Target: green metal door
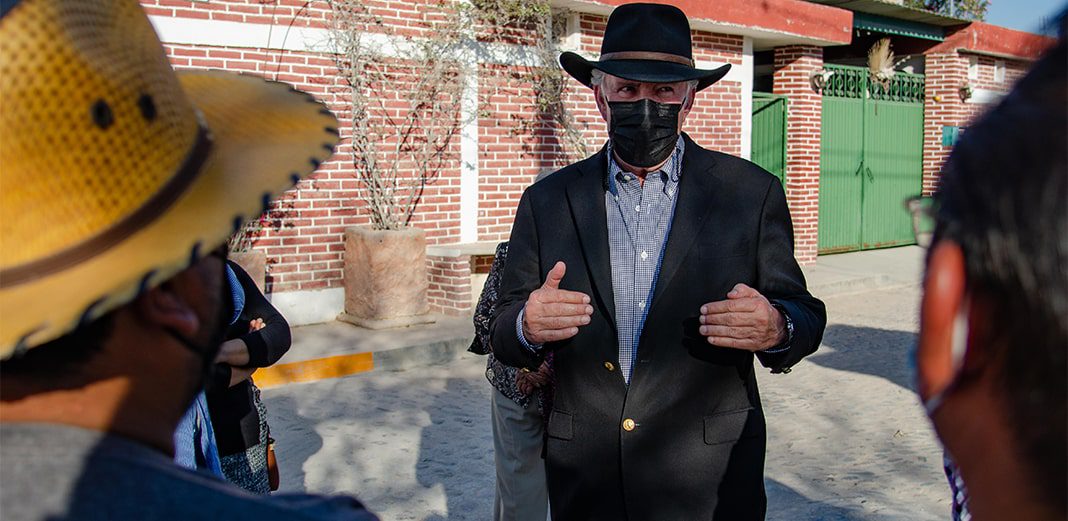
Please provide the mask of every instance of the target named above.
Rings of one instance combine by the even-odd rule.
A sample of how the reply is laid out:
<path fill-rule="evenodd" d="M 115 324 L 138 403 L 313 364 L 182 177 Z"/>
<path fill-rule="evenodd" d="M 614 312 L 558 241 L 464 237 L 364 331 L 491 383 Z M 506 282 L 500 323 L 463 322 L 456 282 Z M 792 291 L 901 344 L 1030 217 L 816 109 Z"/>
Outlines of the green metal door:
<path fill-rule="evenodd" d="M 857 249 L 862 242 L 862 198 L 863 184 L 859 169 L 864 152 L 863 125 L 865 106 L 864 99 L 848 97 L 827 97 L 825 86 L 822 113 L 819 208 L 818 249 L 822 253 Z"/>
<path fill-rule="evenodd" d="M 784 182 L 786 157 L 786 97 L 765 93 L 753 93 L 752 116 L 752 128 L 751 141 L 752 145 L 751 160 L 779 178 L 780 182 Z"/>
<path fill-rule="evenodd" d="M 892 92 L 874 96 L 868 102 L 866 118 L 865 166 L 866 170 L 863 205 L 863 248 L 868 249 L 915 243 L 909 215 L 902 202 L 908 197 L 919 194 L 922 190 L 923 148 L 923 124 L 922 83 L 919 84 L 919 103 L 909 100 L 906 93 L 896 94 L 893 89 L 899 87 L 915 87 L 905 82 L 896 82 L 890 86 Z"/>
<path fill-rule="evenodd" d="M 832 72 L 823 89 L 820 196 L 818 245 L 820 254 L 909 244 L 913 242 L 909 216 L 902 204 L 903 199 L 921 192 L 922 182 L 923 113 L 924 79 L 922 75 L 898 73 L 888 85 L 872 82 L 866 68 L 826 65 L 826 69 Z"/>

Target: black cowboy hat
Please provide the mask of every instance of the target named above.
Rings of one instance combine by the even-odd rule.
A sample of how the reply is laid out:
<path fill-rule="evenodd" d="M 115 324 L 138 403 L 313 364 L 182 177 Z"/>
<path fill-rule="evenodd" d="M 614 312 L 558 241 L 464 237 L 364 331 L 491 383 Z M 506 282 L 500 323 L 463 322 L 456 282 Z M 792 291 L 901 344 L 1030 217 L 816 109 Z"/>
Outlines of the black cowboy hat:
<path fill-rule="evenodd" d="M 661 83 L 698 80 L 697 90 L 701 90 L 721 79 L 731 69 L 729 64 L 710 71 L 694 68 L 690 28 L 686 15 L 678 7 L 656 4 L 635 3 L 622 5 L 615 9 L 609 17 L 603 39 L 599 61 L 590 61 L 573 52 L 563 52 L 560 57 L 560 62 L 565 71 L 586 86 L 591 86 L 591 71 L 596 68 L 607 74 L 634 81 Z"/>

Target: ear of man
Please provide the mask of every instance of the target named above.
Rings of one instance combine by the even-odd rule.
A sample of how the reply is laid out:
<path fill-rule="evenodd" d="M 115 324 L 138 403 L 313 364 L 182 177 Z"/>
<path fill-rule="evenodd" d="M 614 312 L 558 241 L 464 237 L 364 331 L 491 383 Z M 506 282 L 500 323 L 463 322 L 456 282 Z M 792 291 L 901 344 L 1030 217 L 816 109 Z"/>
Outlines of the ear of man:
<path fill-rule="evenodd" d="M 192 305 L 188 302 L 188 298 L 179 290 L 180 275 L 144 292 L 135 302 L 135 308 L 139 317 L 144 320 L 147 326 L 164 330 L 171 330 L 188 338 L 194 336 L 200 328 L 201 324 L 200 319 Z"/>
<path fill-rule="evenodd" d="M 965 301 L 965 267 L 963 253 L 959 245 L 948 241 L 941 241 L 935 245 L 929 255 L 921 307 L 921 325 L 916 356 L 918 390 L 922 399 L 926 400 L 945 391 L 955 377 L 955 371 L 952 352 L 955 320 Z"/>
<path fill-rule="evenodd" d="M 983 345 L 993 337 L 987 327 L 992 313 L 988 302 L 974 290 L 969 290 L 966 278 L 966 267 L 963 251 L 959 245 L 949 240 L 943 240 L 935 244 L 929 256 L 924 285 L 924 293 L 921 305 L 921 326 L 917 352 L 917 383 L 920 396 L 925 400 L 944 391 L 956 381 L 969 380 L 983 372 L 991 362 L 989 350 Z M 965 352 L 960 362 L 953 362 L 954 335 L 967 335 L 955 341 L 966 341 Z M 955 331 L 957 319 L 962 312 L 967 313 L 965 331 Z"/>

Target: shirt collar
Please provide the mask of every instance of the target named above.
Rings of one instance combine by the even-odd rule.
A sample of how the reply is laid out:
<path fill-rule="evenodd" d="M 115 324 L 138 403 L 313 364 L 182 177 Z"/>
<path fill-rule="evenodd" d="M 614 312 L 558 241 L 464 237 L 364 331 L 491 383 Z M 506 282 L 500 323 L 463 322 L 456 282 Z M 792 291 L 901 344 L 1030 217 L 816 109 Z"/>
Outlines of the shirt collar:
<path fill-rule="evenodd" d="M 685 142 L 680 133 L 672 154 L 662 168 L 655 172 L 662 176 L 665 192 L 670 194 L 669 190 L 678 184 L 682 169 L 681 165 L 685 147 Z M 608 190 L 613 195 L 618 195 L 617 181 L 623 181 L 625 175 L 634 178 L 633 174 L 625 171 L 617 162 L 614 157 L 612 144 L 610 139 L 607 144 L 608 170 Z"/>

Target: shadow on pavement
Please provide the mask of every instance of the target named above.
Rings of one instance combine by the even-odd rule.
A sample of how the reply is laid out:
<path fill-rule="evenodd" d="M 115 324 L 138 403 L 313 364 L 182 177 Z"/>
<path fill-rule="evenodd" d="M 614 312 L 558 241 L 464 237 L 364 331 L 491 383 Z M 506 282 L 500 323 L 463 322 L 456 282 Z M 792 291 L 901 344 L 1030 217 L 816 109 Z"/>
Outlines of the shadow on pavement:
<path fill-rule="evenodd" d="M 826 328 L 822 348 L 805 360 L 829 368 L 867 374 L 884 378 L 905 389 L 914 390 L 912 353 L 916 340 L 916 334 L 912 332 L 835 324 Z"/>
<path fill-rule="evenodd" d="M 883 519 L 865 514 L 862 510 L 857 510 L 822 503 L 804 496 L 788 486 L 771 479 L 765 479 L 765 486 L 768 498 L 767 521 L 851 521 L 875 519 Z"/>
<path fill-rule="evenodd" d="M 304 463 L 321 449 L 324 440 L 315 431 L 315 423 L 297 413 L 297 405 L 290 396 L 268 397 L 264 394 L 264 404 L 267 410 L 268 426 L 277 425 L 270 433 L 275 440 L 275 450 L 279 465 L 280 485 L 279 492 L 305 492 L 305 478 Z"/>
<path fill-rule="evenodd" d="M 474 403 L 482 402 L 487 412 L 490 406 L 483 393 L 478 391 L 474 385 L 489 385 L 484 380 L 473 382 L 451 377 L 447 382 L 444 391 L 437 395 L 427 409 L 431 422 L 421 430 L 420 449 L 416 470 L 416 479 L 421 486 L 430 488 L 440 484 L 446 496 L 447 518 L 437 515 L 428 516 L 424 521 L 459 520 L 482 520 L 491 518 L 491 512 L 487 510 L 491 502 L 486 498 L 493 498 L 495 481 L 492 460 L 492 443 L 487 444 L 486 429 L 489 424 L 473 420 L 468 412 Z M 488 459 L 471 459 L 470 454 L 488 454 Z"/>

